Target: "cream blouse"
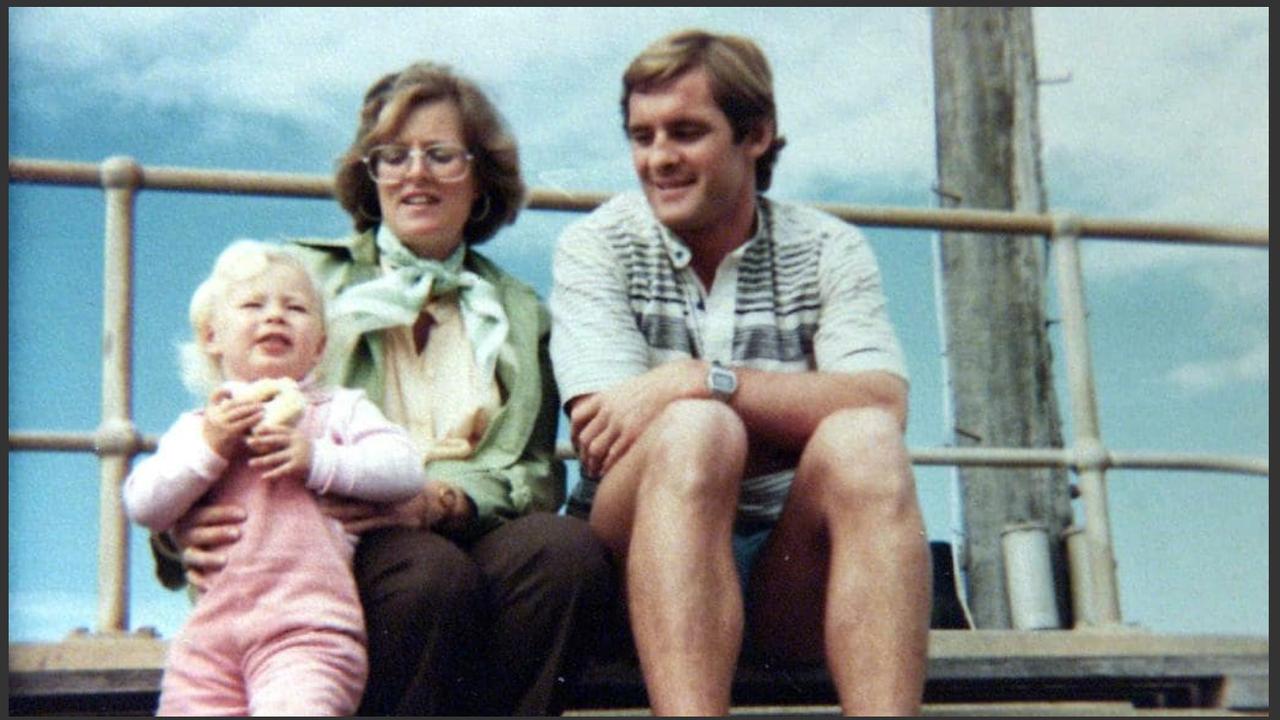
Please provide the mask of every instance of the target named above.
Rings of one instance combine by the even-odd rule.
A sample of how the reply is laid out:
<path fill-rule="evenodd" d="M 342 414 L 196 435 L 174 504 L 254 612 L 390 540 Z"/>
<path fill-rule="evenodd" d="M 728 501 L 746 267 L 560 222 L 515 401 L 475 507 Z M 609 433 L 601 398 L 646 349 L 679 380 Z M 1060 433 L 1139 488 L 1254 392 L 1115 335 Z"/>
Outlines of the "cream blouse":
<path fill-rule="evenodd" d="M 480 378 L 460 312 L 457 295 L 428 300 L 423 309 L 433 319 L 422 353 L 416 352 L 413 327 L 403 325 L 384 330 L 386 375 L 383 409 L 388 418 L 404 426 L 425 462 L 440 459 L 462 459 L 470 457 L 501 404 L 500 391 L 495 377 Z"/>

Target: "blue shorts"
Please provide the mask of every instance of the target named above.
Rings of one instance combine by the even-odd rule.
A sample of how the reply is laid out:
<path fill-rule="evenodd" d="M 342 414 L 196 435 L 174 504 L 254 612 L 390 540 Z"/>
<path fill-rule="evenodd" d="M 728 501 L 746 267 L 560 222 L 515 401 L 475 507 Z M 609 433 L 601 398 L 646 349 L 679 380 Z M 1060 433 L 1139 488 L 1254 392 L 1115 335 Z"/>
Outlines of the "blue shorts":
<path fill-rule="evenodd" d="M 773 529 L 773 524 L 752 523 L 735 525 L 732 537 L 732 550 L 744 598 L 747 594 L 751 572 Z"/>
<path fill-rule="evenodd" d="M 759 521 L 735 523 L 731 539 L 731 547 L 744 598 L 746 597 L 751 572 L 774 526 L 773 523 Z M 564 511 L 567 514 L 587 520 L 590 515 L 590 505 L 571 495 Z"/>

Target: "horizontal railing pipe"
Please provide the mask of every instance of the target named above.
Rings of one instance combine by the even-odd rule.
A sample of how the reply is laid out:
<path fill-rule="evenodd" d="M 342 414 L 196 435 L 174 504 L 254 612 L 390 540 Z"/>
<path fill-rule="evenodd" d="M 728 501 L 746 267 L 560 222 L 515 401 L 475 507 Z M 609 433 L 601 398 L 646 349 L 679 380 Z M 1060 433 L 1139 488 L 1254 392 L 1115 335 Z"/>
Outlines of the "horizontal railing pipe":
<path fill-rule="evenodd" d="M 1072 451 L 1065 449 L 918 447 L 910 450 L 913 464 L 927 466 L 945 466 L 949 465 L 1073 469 L 1075 462 Z M 1108 467 L 1115 469 L 1215 471 L 1246 475 L 1269 476 L 1269 459 L 1246 456 L 1148 452 L 1114 451 L 1109 453 Z M 9 450 L 60 452 L 102 452 L 99 441 L 95 433 L 72 433 L 11 431 L 8 435 Z M 154 452 L 158 442 L 157 436 L 140 435 L 135 451 L 142 453 Z M 557 457 L 562 460 L 575 460 L 576 454 L 567 442 L 557 447 Z"/>
<path fill-rule="evenodd" d="M 1206 454 L 1160 453 L 1155 452 L 1145 453 L 1114 452 L 1110 454 L 1110 467 L 1140 470 L 1218 471 L 1269 477 L 1269 459 L 1238 456 L 1223 456 Z"/>
<path fill-rule="evenodd" d="M 1035 214 L 988 210 L 958 209 L 927 209 L 859 206 L 838 204 L 815 204 L 814 206 L 851 223 L 866 227 L 889 227 L 1046 236 L 1053 233 L 1055 218 L 1053 214 Z M 1080 236 L 1096 240 L 1138 240 L 1254 247 L 1269 247 L 1269 231 L 1260 229 L 1121 220 L 1079 218 Z"/>
<path fill-rule="evenodd" d="M 136 189 L 224 194 L 271 195 L 304 198 L 333 199 L 332 179 L 322 176 L 297 174 L 196 169 L 157 166 L 141 166 Z M 9 159 L 10 183 L 62 184 L 95 187 L 101 186 L 100 166 L 96 164 L 41 160 Z"/>
<path fill-rule="evenodd" d="M 836 204 L 814 205 L 851 223 L 873 227 L 893 227 L 1011 234 L 1050 235 L 1055 227 L 1053 215 L 962 209 L 889 208 Z M 332 180 L 329 176 L 143 166 L 140 189 L 236 194 L 282 195 L 306 198 L 332 198 Z M 1089 218 L 1080 218 L 1081 238 L 1158 241 L 1234 246 L 1269 247 L 1269 231 L 1264 229 Z M 89 163 L 13 158 L 9 160 L 10 182 L 100 186 L 100 166 Z M 608 199 L 611 194 L 535 189 L 530 192 L 528 208 L 536 210 L 587 212 Z"/>

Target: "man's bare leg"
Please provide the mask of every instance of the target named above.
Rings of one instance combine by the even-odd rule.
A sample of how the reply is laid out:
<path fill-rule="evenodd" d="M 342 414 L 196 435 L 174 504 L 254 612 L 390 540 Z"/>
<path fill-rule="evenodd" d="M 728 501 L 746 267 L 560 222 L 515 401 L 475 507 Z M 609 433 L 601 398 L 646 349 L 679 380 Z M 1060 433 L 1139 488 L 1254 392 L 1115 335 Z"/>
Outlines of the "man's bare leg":
<path fill-rule="evenodd" d="M 743 604 L 731 547 L 731 536 L 747 445 L 745 428 L 733 412 L 720 403 L 708 401 L 673 402 L 603 481 L 594 501 L 591 522 L 608 544 L 626 560 L 627 593 L 632 629 L 654 715 L 727 715 L 732 681 L 742 642 Z"/>
<path fill-rule="evenodd" d="M 930 560 L 908 455 L 896 419 L 887 413 L 866 409 L 837 412 L 820 425 L 804 451 L 787 506 L 753 575 L 753 588 L 758 594 L 752 617 L 753 635 L 765 649 L 791 659 L 812 659 L 821 646 L 846 715 L 910 715 L 919 713 L 925 676 L 931 589 Z"/>

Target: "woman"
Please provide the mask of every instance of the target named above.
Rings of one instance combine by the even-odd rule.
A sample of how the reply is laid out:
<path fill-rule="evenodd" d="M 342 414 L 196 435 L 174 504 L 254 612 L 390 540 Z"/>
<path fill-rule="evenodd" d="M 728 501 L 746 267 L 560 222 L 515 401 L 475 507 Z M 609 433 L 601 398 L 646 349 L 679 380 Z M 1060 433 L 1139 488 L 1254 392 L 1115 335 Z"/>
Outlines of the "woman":
<path fill-rule="evenodd" d="M 331 503 L 328 512 L 362 535 L 354 568 L 368 627 L 370 675 L 360 714 L 556 714 L 566 682 L 583 658 L 598 619 L 613 600 L 612 573 L 605 551 L 583 522 L 554 513 L 564 499 L 564 467 L 553 457 L 559 400 L 547 354 L 549 317 L 535 293 L 472 250 L 517 216 L 524 194 L 515 142 L 487 98 L 471 83 L 442 65 L 416 64 L 376 81 L 365 96 L 355 143 L 339 161 L 335 193 L 355 222 L 356 235 L 336 240 L 298 239 L 333 299 L 328 378 L 366 391 L 391 419 L 406 426 L 426 461 L 433 487 L 409 502 L 390 508 L 350 502 Z M 219 506 L 194 513 L 177 534 L 193 584 L 219 567 L 219 545 L 231 541 L 239 509 Z"/>

